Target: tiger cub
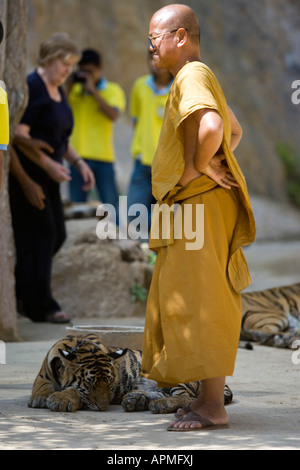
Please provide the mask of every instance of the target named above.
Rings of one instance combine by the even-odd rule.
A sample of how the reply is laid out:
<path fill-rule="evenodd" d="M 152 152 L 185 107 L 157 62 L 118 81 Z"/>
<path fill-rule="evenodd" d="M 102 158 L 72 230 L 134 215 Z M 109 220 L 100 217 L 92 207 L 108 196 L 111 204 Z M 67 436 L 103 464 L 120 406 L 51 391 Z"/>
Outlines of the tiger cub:
<path fill-rule="evenodd" d="M 300 283 L 290 285 L 267 289 L 261 291 L 244 293 L 242 295 L 242 317 L 241 340 L 258 342 L 261 344 L 281 348 L 293 348 L 294 341 L 300 339 Z"/>
<path fill-rule="evenodd" d="M 109 404 L 122 404 L 125 411 L 138 411 L 149 410 L 153 413 L 174 413 L 179 408 L 189 403 L 198 396 L 201 388 L 201 381 L 178 385 L 172 388 L 158 388 L 156 382 L 140 377 L 142 356 L 141 351 L 105 346 L 96 335 L 90 334 L 79 336 L 68 336 L 54 344 L 47 354 L 34 383 L 28 406 L 34 408 L 47 408 L 54 411 L 64 412 L 68 411 L 73 412 L 83 408 L 98 411 L 105 411 Z M 232 402 L 232 393 L 228 386 L 225 386 L 224 395 L 224 401 L 227 405 Z"/>

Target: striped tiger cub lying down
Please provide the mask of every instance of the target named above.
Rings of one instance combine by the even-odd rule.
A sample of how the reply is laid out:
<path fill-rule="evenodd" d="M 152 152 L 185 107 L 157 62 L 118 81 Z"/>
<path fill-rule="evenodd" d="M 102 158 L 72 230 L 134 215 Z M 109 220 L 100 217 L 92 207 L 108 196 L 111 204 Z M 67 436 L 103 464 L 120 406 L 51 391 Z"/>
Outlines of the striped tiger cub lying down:
<path fill-rule="evenodd" d="M 168 389 L 159 389 L 156 383 L 140 377 L 141 365 L 141 351 L 105 346 L 96 335 L 69 336 L 57 342 L 50 350 L 44 360 L 40 371 L 34 382 L 32 393 L 28 405 L 34 408 L 48 408 L 54 411 L 75 411 L 84 407 L 93 410 L 105 411 L 109 404 L 121 404 L 126 411 L 150 410 L 154 413 L 173 413 L 179 408 L 192 401 L 200 392 L 202 382 L 193 382 Z M 254 341 L 271 346 L 290 348 L 296 339 L 300 339 L 300 283 L 289 286 L 242 294 L 242 319 L 241 340 Z M 232 402 L 232 391 L 225 385 L 224 396 L 225 405 Z"/>
<path fill-rule="evenodd" d="M 241 340 L 251 341 L 255 341 L 265 345 L 283 348 L 291 348 L 295 340 L 300 339 L 300 283 L 292 285 L 268 289 L 258 292 L 242 293 L 242 317 Z"/>
<path fill-rule="evenodd" d="M 109 404 L 122 404 L 125 411 L 135 411 L 150 410 L 154 413 L 174 413 L 179 408 L 189 403 L 198 396 L 201 386 L 201 382 L 193 382 L 168 389 L 164 388 L 158 388 L 155 382 L 140 377 L 141 365 L 141 355 L 140 351 L 105 346 L 96 335 L 91 334 L 82 336 L 68 336 L 56 343 L 47 354 L 44 360 L 40 371 L 35 380 L 28 406 L 35 408 L 47 408 L 53 411 L 74 412 L 83 408 L 98 411 L 105 411 Z M 228 386 L 224 388 L 224 401 L 227 405 L 232 402 L 232 393 Z"/>

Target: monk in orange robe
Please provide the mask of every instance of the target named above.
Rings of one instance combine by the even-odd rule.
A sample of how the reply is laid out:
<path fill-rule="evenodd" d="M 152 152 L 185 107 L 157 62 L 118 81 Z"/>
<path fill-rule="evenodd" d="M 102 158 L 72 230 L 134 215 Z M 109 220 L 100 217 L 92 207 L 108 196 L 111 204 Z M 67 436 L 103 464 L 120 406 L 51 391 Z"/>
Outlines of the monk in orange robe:
<path fill-rule="evenodd" d="M 168 386 L 202 379 L 202 392 L 187 410 L 181 410 L 179 419 L 167 428 L 171 431 L 186 431 L 228 427 L 228 417 L 224 407 L 224 388 L 226 376 L 233 375 L 239 340 L 241 321 L 241 299 L 240 292 L 250 284 L 251 280 L 242 248 L 255 240 L 255 224 L 245 180 L 233 152 L 240 140 L 242 133 L 241 128 L 234 114 L 227 104 L 222 90 L 214 74 L 201 60 L 199 47 L 200 41 L 199 23 L 193 10 L 184 5 L 176 4 L 165 7 L 155 13 L 150 23 L 149 43 L 156 66 L 169 68 L 175 79 L 169 94 L 160 138 L 152 169 L 153 193 L 158 202 L 154 210 L 149 247 L 158 252 L 147 305 L 143 351 L 142 375 L 158 382 L 160 386 Z M 191 240 L 191 234 L 195 235 L 194 246 Z"/>

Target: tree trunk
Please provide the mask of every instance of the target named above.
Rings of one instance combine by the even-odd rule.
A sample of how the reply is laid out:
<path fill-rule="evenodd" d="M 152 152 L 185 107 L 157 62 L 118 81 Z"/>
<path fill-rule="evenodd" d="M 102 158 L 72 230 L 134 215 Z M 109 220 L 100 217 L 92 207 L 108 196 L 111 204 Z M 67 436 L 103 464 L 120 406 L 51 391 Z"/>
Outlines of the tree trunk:
<path fill-rule="evenodd" d="M 26 0 L 0 0 L 0 8 L 1 18 L 5 32 L 5 37 L 3 42 L 0 47 L 0 78 L 3 77 L 7 87 L 10 115 L 10 135 L 12 136 L 26 105 L 27 97 L 26 74 L 27 16 L 27 4 Z M 20 339 L 17 326 L 17 322 L 14 269 L 15 262 L 13 236 L 8 194 L 9 153 L 6 153 L 5 160 L 2 192 L 0 196 L 0 290 L 0 339 L 6 341 L 15 341 Z"/>

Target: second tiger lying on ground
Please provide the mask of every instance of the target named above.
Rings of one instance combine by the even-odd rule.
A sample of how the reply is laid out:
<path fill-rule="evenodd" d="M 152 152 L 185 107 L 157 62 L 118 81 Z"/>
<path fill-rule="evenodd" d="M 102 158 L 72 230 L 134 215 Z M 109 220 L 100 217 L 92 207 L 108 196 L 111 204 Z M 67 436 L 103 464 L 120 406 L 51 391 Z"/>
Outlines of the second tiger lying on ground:
<path fill-rule="evenodd" d="M 172 388 L 158 388 L 155 382 L 140 377 L 141 365 L 141 351 L 105 346 L 96 335 L 90 334 L 82 336 L 68 336 L 56 343 L 47 354 L 44 360 L 40 371 L 35 380 L 28 406 L 35 408 L 47 408 L 53 411 L 65 412 L 69 411 L 73 412 L 83 408 L 98 411 L 105 411 L 109 404 L 122 404 L 125 411 L 135 411 L 150 410 L 154 413 L 171 413 L 176 412 L 178 408 L 187 404 L 197 397 L 201 388 L 201 382 L 193 382 L 186 384 L 181 384 Z M 225 386 L 224 395 L 224 401 L 227 405 L 232 402 L 232 393 L 228 386 Z"/>
<path fill-rule="evenodd" d="M 300 339 L 300 283 L 290 285 L 277 287 L 255 292 L 242 293 L 242 316 L 241 339 L 247 341 L 253 341 L 264 345 L 282 348 L 293 348 L 293 343 Z"/>

